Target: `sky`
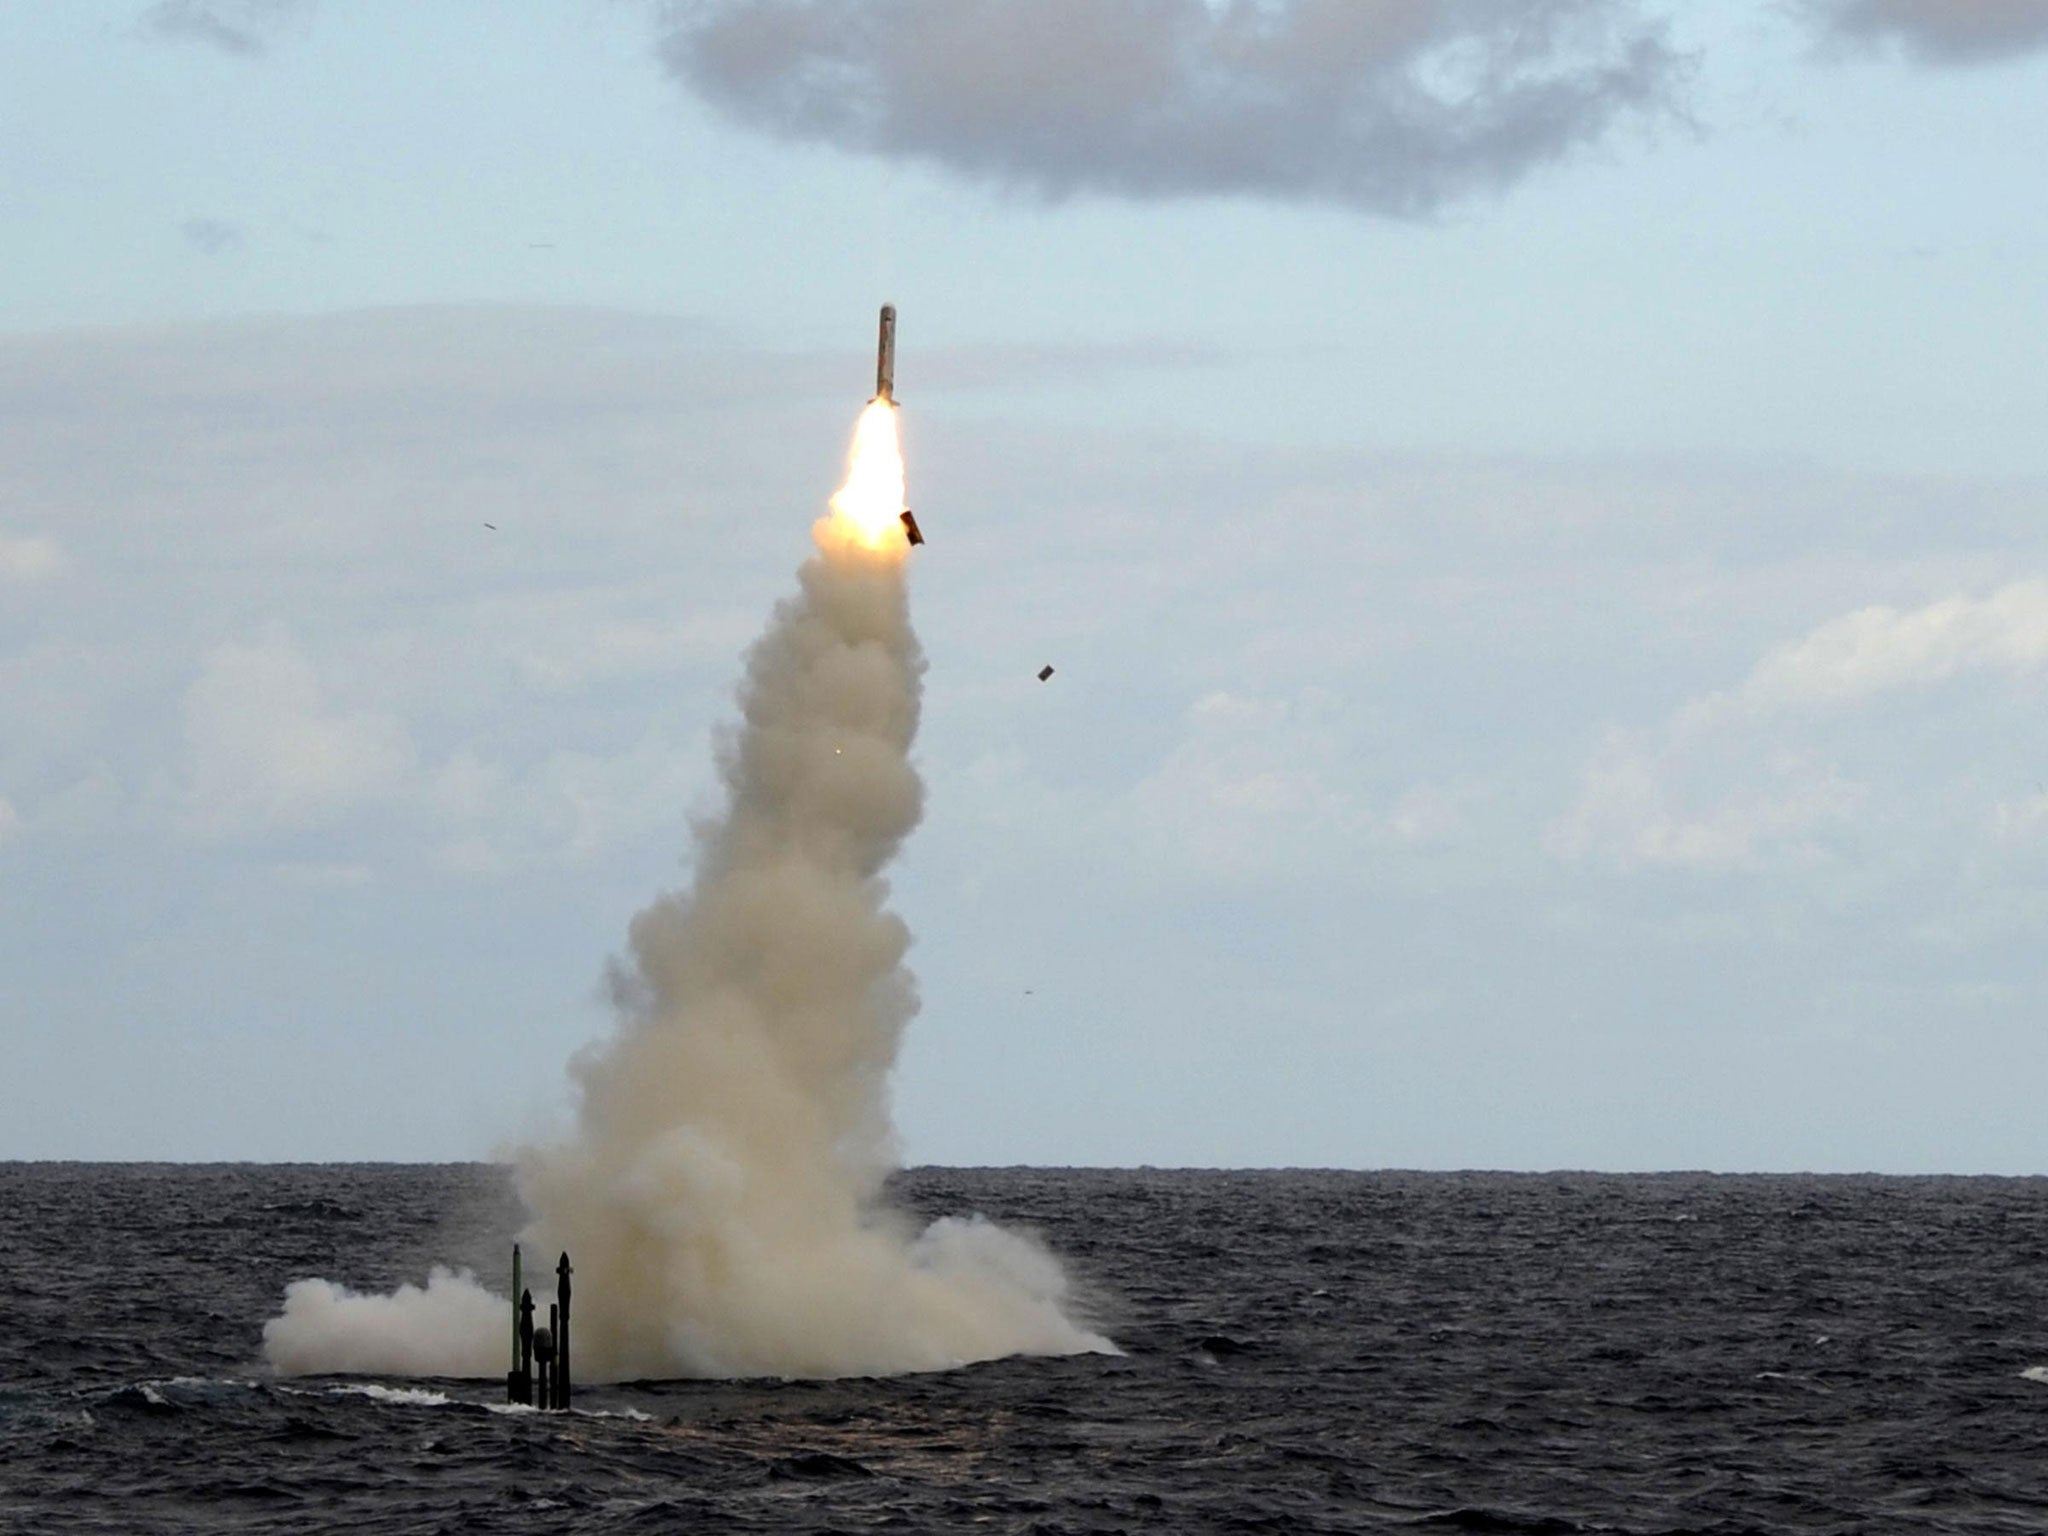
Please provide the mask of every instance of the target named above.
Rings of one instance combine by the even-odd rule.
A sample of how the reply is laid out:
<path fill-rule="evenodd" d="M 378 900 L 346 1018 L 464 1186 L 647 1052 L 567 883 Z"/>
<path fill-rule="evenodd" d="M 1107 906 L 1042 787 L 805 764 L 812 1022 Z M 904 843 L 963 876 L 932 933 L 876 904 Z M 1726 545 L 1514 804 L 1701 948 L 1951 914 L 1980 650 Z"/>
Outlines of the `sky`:
<path fill-rule="evenodd" d="M 559 1122 L 570 1059 L 613 1027 L 603 979 L 636 911 L 685 882 L 747 648 L 792 584 L 869 392 L 876 306 L 894 301 L 909 495 L 929 542 L 913 559 L 912 610 L 929 662 L 918 755 L 927 808 L 891 878 L 922 1000 L 894 1081 L 902 1156 L 912 1163 L 2046 1173 L 2048 882 L 2048 207 L 2048 5 L 2036 0 L 1034 0 L 78 1 L 0 0 L 0 1158 L 483 1159 Z"/>

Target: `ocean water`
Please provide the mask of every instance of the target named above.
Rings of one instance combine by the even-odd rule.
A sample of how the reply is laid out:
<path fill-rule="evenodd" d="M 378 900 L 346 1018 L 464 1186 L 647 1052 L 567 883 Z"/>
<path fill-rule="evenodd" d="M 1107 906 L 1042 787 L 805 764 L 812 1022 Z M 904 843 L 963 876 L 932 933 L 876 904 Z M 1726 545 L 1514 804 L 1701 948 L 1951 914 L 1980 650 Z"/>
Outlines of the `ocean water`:
<path fill-rule="evenodd" d="M 1123 1356 L 1009 1360 L 930 1375 L 826 1382 L 636 1382 L 583 1388 L 568 1415 L 506 1409 L 494 1382 L 270 1378 L 260 1364 L 260 1331 L 290 1280 L 314 1274 L 379 1291 L 454 1259 L 502 1289 L 515 1213 L 503 1171 L 491 1167 L 0 1164 L 0 1529 L 9 1532 L 993 1532 L 2024 1533 L 2048 1533 L 2048 1180 L 1770 1176 L 920 1169 L 898 1178 L 898 1199 L 928 1215 L 980 1213 L 1039 1231 L 1066 1259 Z"/>

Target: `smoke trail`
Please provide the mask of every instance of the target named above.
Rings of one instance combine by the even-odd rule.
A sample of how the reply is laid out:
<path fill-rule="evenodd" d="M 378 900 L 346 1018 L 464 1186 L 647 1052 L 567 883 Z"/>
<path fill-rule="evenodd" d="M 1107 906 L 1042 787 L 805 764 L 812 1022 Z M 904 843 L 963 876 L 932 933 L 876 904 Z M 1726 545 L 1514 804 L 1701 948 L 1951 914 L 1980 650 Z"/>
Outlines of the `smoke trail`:
<path fill-rule="evenodd" d="M 765 1374 L 823 1376 L 931 1369 L 1018 1353 L 1063 1354 L 1114 1347 L 1067 1316 L 1067 1282 L 1056 1260 L 1032 1240 L 977 1219 L 940 1221 L 922 1231 L 881 1197 L 897 1155 L 886 1090 L 905 1027 L 917 1008 L 904 923 L 887 910 L 883 871 L 921 814 L 922 785 L 910 760 L 925 665 L 909 619 L 898 511 L 904 503 L 893 410 L 880 404 L 863 417 L 847 484 L 814 529 L 815 553 L 748 658 L 739 724 L 719 753 L 727 809 L 701 829 L 691 888 L 659 898 L 632 922 L 629 961 L 614 968 L 618 1031 L 572 1064 L 580 1098 L 574 1135 L 517 1158 L 530 1253 L 571 1252 L 576 1266 L 576 1359 L 584 1377 Z M 474 1371 L 471 1360 L 498 1361 L 508 1331 L 506 1302 L 471 1326 L 441 1297 L 447 1353 L 423 1368 L 416 1335 L 381 1297 L 354 1297 L 318 1281 L 300 1281 L 265 1332 L 269 1359 L 282 1370 Z"/>

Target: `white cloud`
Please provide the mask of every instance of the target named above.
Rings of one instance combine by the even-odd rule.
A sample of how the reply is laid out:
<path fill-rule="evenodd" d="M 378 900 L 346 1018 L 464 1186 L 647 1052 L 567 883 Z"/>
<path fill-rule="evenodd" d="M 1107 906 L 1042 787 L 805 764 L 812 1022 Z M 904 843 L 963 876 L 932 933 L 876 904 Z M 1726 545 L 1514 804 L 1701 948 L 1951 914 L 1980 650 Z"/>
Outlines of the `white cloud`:
<path fill-rule="evenodd" d="M 1905 611 L 1882 604 L 1861 609 L 1821 625 L 1801 639 L 1766 656 L 1733 694 L 1713 696 L 1693 707 L 1701 711 L 1794 709 L 1860 700 L 1896 690 L 1931 686 L 1972 671 L 2022 672 L 2048 666 L 2048 580 L 2030 579 L 2012 583 L 1979 600 L 1959 595 Z"/>
<path fill-rule="evenodd" d="M 1546 829 L 1543 844 L 1552 855 L 1568 861 L 1594 857 L 1623 869 L 1660 866 L 1711 870 L 1750 867 L 1770 856 L 1813 855 L 1815 833 L 1851 822 L 1866 792 L 1825 765 L 1793 752 L 1770 753 L 1687 795 L 1682 782 L 1692 771 L 1683 737 L 1658 750 L 1636 733 L 1613 731 L 1586 765 L 1575 805 Z"/>
<path fill-rule="evenodd" d="M 615 752 L 555 749 L 524 765 L 491 760 L 465 748 L 435 762 L 425 762 L 406 723 L 388 709 L 336 705 L 331 687 L 292 640 L 274 634 L 259 643 L 222 645 L 210 653 L 185 698 L 184 827 L 206 838 L 260 838 L 328 828 L 355 812 L 376 811 L 384 821 L 360 829 L 365 840 L 405 827 L 407 842 L 424 832 L 444 865 L 469 873 L 501 873 L 515 868 L 585 863 L 665 828 L 683 837 L 691 794 L 700 788 L 709 754 L 708 738 L 681 744 L 655 732 Z"/>
<path fill-rule="evenodd" d="M 50 578 L 63 572 L 68 563 L 63 551 L 55 541 L 45 537 L 12 538 L 0 534 L 0 578 L 27 582 Z"/>
<path fill-rule="evenodd" d="M 1317 690 L 1306 690 L 1288 699 L 1260 699 L 1218 691 L 1198 699 L 1186 712 L 1182 739 L 1162 764 L 1132 791 L 1139 824 L 1162 843 L 1206 865 L 1244 872 L 1258 867 L 1285 866 L 1306 847 L 1349 841 L 1370 830 L 1371 820 L 1353 794 L 1338 784 L 1332 769 L 1338 750 L 1334 697 Z"/>
<path fill-rule="evenodd" d="M 1876 802 L 1869 770 L 1903 783 L 1925 819 L 1945 816 L 1944 803 L 1979 791 L 1953 785 L 1972 759 L 1951 740 L 1921 760 L 1902 747 L 1915 733 L 1872 729 L 1855 707 L 1887 703 L 1886 719 L 1895 719 L 1909 697 L 1974 674 L 2029 674 L 2048 667 L 2048 581 L 2029 577 L 1977 598 L 1960 594 L 1908 609 L 1879 604 L 1844 614 L 1765 654 L 1739 685 L 1684 702 L 1658 729 L 1610 731 L 1582 770 L 1577 800 L 1544 831 L 1544 847 L 1562 860 L 1598 857 L 1623 868 L 1660 865 L 1713 869 L 1751 866 L 1771 857 L 1814 857 L 1831 834 L 1846 831 Z M 1978 816 L 1996 838 L 2010 842 L 2028 834 L 2031 802 L 2014 800 Z M 1844 742 L 1821 739 L 1870 732 L 1855 744 L 1857 777 L 1836 766 Z M 1991 744 L 1968 742 L 1980 754 Z"/>
<path fill-rule="evenodd" d="M 392 798 L 412 770 L 415 753 L 404 724 L 394 717 L 374 710 L 339 711 L 329 707 L 314 667 L 291 641 L 278 636 L 257 644 L 228 644 L 212 650 L 185 700 L 187 824 L 205 836 L 231 836 L 306 829 L 322 825 L 368 802 Z"/>
<path fill-rule="evenodd" d="M 2033 793 L 1998 801 L 1992 806 L 1987 821 L 1988 829 L 1995 840 L 2003 844 L 2016 845 L 2035 843 L 2048 838 L 2048 787 Z"/>
<path fill-rule="evenodd" d="M 759 617 L 713 610 L 670 621 L 609 620 L 583 606 L 583 611 L 528 596 L 516 618 L 528 639 L 515 643 L 519 669 L 533 685 L 552 691 L 574 691 L 595 683 L 674 673 L 689 665 L 726 661 L 740 653 L 759 628 Z M 562 607 L 560 615 L 547 610 Z"/>
<path fill-rule="evenodd" d="M 680 852 L 686 838 L 694 798 L 708 786 L 709 736 L 682 743 L 652 731 L 636 743 L 609 754 L 559 749 L 518 770 L 460 753 L 421 778 L 417 791 L 420 806 L 446 837 L 436 855 L 445 866 L 467 874 L 490 875 L 522 867 L 587 864 L 665 834 Z"/>
<path fill-rule="evenodd" d="M 56 835 L 77 834 L 101 834 L 122 825 L 129 795 L 113 765 L 98 757 L 72 766 L 67 777 L 36 799 L 34 810 L 37 831 Z"/>
<path fill-rule="evenodd" d="M 1396 803 L 1386 818 L 1386 831 L 1395 841 L 1413 844 L 1432 844 L 1448 841 L 1468 831 L 1464 796 L 1442 786 L 1419 785 L 1405 793 Z"/>
<path fill-rule="evenodd" d="M 577 311 L 418 309 L 138 330 L 100 329 L 0 337 L 0 387 L 35 406 L 0 420 L 0 504 L 36 508 L 37 525 L 1 529 L 0 589 L 91 561 L 94 582 L 37 614 L 34 643 L 0 633 L 0 777 L 37 833 L 181 832 L 207 838 L 286 839 L 347 824 L 348 847 L 318 853 L 378 868 L 422 855 L 495 871 L 585 863 L 656 834 L 685 845 L 688 799 L 710 775 L 705 733 L 828 488 L 846 415 L 814 390 L 814 358 L 731 352 L 690 322 Z M 714 425 L 735 394 L 820 418 L 815 465 L 789 453 L 786 418 L 747 437 Z"/>

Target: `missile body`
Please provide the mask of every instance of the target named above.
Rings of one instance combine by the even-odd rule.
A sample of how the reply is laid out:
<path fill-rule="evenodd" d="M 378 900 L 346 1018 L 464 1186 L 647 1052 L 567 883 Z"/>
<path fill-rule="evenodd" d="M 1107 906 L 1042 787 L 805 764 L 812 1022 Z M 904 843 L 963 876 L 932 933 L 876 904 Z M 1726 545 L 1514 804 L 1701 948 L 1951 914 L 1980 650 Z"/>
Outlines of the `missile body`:
<path fill-rule="evenodd" d="M 896 312 L 893 305 L 885 305 L 880 310 L 875 399 L 887 403 L 894 404 L 893 387 Z"/>
<path fill-rule="evenodd" d="M 896 311 L 893 305 L 886 304 L 881 307 L 879 318 L 876 382 L 876 392 L 871 403 L 884 403 L 894 408 L 896 404 L 893 389 Z M 906 507 L 897 514 L 908 543 L 914 546 L 924 544 L 924 537 L 912 511 Z"/>

